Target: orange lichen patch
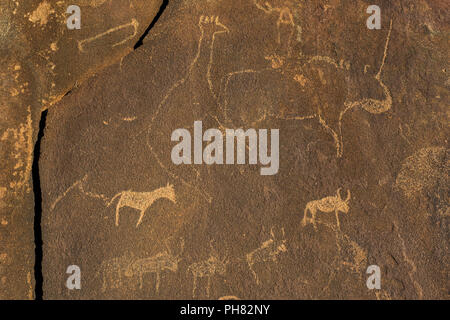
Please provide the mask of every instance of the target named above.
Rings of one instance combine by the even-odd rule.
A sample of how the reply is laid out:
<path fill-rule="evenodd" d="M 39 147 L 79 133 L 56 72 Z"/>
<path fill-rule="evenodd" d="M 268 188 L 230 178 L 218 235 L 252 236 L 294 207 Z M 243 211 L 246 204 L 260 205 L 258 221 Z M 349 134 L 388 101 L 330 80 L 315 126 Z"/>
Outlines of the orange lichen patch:
<path fill-rule="evenodd" d="M 268 56 L 265 57 L 265 59 L 271 61 L 271 65 L 273 69 L 277 69 L 283 66 L 284 64 L 284 58 L 281 57 L 276 54 Z"/>
<path fill-rule="evenodd" d="M 58 46 L 56 42 L 52 43 L 51 43 L 50 47 L 52 51 L 57 51 L 58 50 Z"/>
<path fill-rule="evenodd" d="M 80 0 L 79 2 L 81 6 L 85 6 L 98 7 L 102 5 L 102 4 L 106 2 L 106 0 Z"/>
<path fill-rule="evenodd" d="M 28 20 L 35 24 L 39 22 L 41 26 L 46 25 L 48 21 L 50 15 L 55 12 L 52 8 L 50 3 L 46 2 L 48 1 L 42 1 L 44 2 L 40 3 L 36 10 L 31 13 Z"/>
<path fill-rule="evenodd" d="M 29 177 L 31 173 L 33 147 L 32 138 L 32 130 L 31 107 L 28 107 L 28 114 L 27 121 L 16 128 L 10 128 L 6 130 L 0 138 L 0 141 L 11 141 L 13 148 L 12 156 L 16 161 L 14 168 L 13 176 L 18 178 L 10 183 L 9 187 L 18 191 L 23 189 L 29 192 L 30 190 Z"/>
<path fill-rule="evenodd" d="M 0 199 L 2 199 L 6 196 L 7 190 L 5 187 L 0 187 Z"/>
<path fill-rule="evenodd" d="M 443 147 L 429 147 L 421 149 L 411 156 L 406 159 L 402 165 L 400 172 L 396 179 L 396 187 L 404 192 L 407 197 L 411 197 L 420 192 L 432 188 L 440 178 L 450 167 L 450 163 L 446 160 L 447 158 L 448 150 Z"/>
<path fill-rule="evenodd" d="M 304 87 L 306 83 L 309 80 L 302 75 L 303 74 L 297 74 L 294 76 L 294 80 L 299 83 Z"/>
<path fill-rule="evenodd" d="M 6 262 L 8 255 L 5 253 L 1 253 L 0 256 L 0 263 L 6 263 Z"/>

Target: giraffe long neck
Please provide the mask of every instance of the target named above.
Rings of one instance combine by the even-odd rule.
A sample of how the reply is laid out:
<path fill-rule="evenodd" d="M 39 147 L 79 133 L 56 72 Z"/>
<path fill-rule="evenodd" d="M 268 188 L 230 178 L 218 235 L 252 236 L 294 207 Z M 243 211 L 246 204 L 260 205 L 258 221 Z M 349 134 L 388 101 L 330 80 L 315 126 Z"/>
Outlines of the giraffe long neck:
<path fill-rule="evenodd" d="M 202 32 L 199 42 L 197 55 L 195 61 L 191 68 L 191 76 L 198 81 L 203 80 L 207 81 L 209 87 L 209 78 L 210 70 L 213 58 L 214 34 Z"/>

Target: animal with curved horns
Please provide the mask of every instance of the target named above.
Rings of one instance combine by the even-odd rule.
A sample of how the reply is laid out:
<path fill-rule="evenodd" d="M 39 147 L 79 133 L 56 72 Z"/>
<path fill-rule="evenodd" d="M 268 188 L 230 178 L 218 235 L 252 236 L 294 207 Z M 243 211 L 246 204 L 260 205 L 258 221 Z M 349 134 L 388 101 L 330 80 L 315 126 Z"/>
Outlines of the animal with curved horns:
<path fill-rule="evenodd" d="M 325 213 L 335 212 L 337 223 L 337 227 L 340 228 L 340 224 L 338 216 L 338 212 L 348 213 L 349 209 L 348 203 L 351 197 L 350 190 L 347 190 L 347 197 L 344 201 L 341 197 L 340 192 L 341 188 L 337 188 L 336 196 L 331 196 L 323 198 L 319 200 L 314 200 L 307 203 L 304 212 L 304 216 L 302 221 L 302 225 L 305 226 L 307 222 L 307 212 L 309 211 L 311 214 L 311 221 L 313 224 L 315 230 L 317 230 L 315 219 L 318 210 Z"/>

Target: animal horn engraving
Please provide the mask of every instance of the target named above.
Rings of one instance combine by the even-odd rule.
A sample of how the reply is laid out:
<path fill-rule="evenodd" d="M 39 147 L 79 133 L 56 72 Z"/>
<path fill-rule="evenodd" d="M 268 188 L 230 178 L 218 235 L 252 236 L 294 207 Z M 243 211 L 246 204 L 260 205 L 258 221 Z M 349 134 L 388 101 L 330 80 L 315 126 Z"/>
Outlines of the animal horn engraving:
<path fill-rule="evenodd" d="M 350 190 L 348 188 L 347 193 L 347 197 L 345 201 L 346 202 L 348 202 L 350 200 L 351 196 Z"/>
<path fill-rule="evenodd" d="M 340 194 L 341 188 L 338 188 L 336 192 L 338 198 L 342 200 L 342 198 Z"/>

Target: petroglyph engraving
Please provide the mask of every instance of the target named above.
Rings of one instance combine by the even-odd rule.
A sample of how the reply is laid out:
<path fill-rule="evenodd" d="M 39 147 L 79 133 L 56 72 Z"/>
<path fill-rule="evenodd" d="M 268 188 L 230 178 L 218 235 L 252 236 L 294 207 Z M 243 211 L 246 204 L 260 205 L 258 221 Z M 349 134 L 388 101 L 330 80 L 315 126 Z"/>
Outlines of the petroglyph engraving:
<path fill-rule="evenodd" d="M 423 290 L 420 284 L 416 281 L 414 276 L 417 271 L 417 267 L 414 262 L 407 254 L 407 250 L 405 242 L 399 231 L 399 229 L 396 223 L 397 222 L 393 222 L 394 228 L 396 231 L 401 243 L 401 248 L 403 256 L 406 262 L 410 265 L 411 269 L 408 273 L 410 279 L 414 286 L 417 293 L 419 299 L 423 299 Z"/>
<path fill-rule="evenodd" d="M 140 216 L 137 222 L 136 227 L 138 227 L 142 221 L 146 210 L 151 207 L 154 202 L 160 199 L 167 199 L 176 204 L 176 198 L 174 189 L 172 185 L 168 184 L 166 187 L 163 187 L 150 192 L 141 192 L 123 191 L 115 195 L 111 200 L 110 205 L 116 198 L 120 198 L 116 206 L 115 223 L 116 226 L 119 226 L 119 212 L 121 208 L 125 207 L 129 207 L 140 211 Z"/>
<path fill-rule="evenodd" d="M 363 272 L 367 265 L 367 253 L 357 242 L 352 239 L 333 224 L 317 221 L 335 232 L 335 242 L 337 249 L 337 254 L 334 259 L 332 265 L 336 266 L 329 275 L 327 285 L 323 288 L 322 293 L 324 293 L 330 290 L 330 285 L 338 273 L 344 269 L 348 270 L 357 275 L 362 284 L 364 283 Z"/>
<path fill-rule="evenodd" d="M 399 174 L 396 179 L 395 188 L 400 189 L 409 198 L 420 192 L 431 188 L 443 177 L 447 177 L 447 183 L 444 181 L 442 182 L 448 186 L 448 179 L 450 168 L 449 151 L 443 147 L 429 147 L 421 149 L 411 156 L 406 159 L 403 163 Z"/>
<path fill-rule="evenodd" d="M 272 227 L 271 234 L 271 238 L 263 243 L 260 247 L 254 250 L 246 255 L 246 260 L 250 270 L 254 277 L 257 284 L 259 285 L 261 282 L 254 269 L 255 264 L 263 263 L 272 261 L 276 263 L 278 255 L 284 252 L 287 252 L 286 243 L 286 239 L 276 239 Z M 282 233 L 283 237 L 285 236 L 283 228 Z"/>
<path fill-rule="evenodd" d="M 202 102 L 202 105 L 212 103 L 218 99 L 214 91 L 211 78 L 211 67 L 213 63 L 213 59 L 214 45 L 217 35 L 223 33 L 228 33 L 229 29 L 219 21 L 219 17 L 213 16 L 201 16 L 198 23 L 201 33 L 196 54 L 187 71 L 185 76 L 171 87 L 158 106 L 150 121 L 148 129 L 148 134 L 149 138 L 147 144 L 154 157 L 158 163 L 172 178 L 193 189 L 209 203 L 213 200 L 208 193 L 200 189 L 195 182 L 199 176 L 197 171 L 193 168 L 188 180 L 175 173 L 175 168 L 168 167 L 163 160 L 163 155 L 157 151 L 158 142 L 165 141 L 164 139 L 170 138 L 173 128 L 165 128 L 166 117 L 171 114 L 172 108 L 177 108 L 179 114 L 177 97 L 193 102 L 189 113 L 191 117 L 200 114 L 204 115 L 205 113 L 200 111 L 201 105 L 197 95 L 193 95 L 191 85 L 201 88 L 207 93 L 205 99 L 212 102 Z M 172 124 L 176 128 L 182 128 L 187 127 L 184 117 L 182 117 L 180 124 Z M 192 119 L 189 125 L 196 120 L 201 119 Z M 190 179 L 194 180 L 194 182 L 188 181 Z"/>
<path fill-rule="evenodd" d="M 85 46 L 101 38 L 123 29 L 129 28 L 133 28 L 133 32 L 132 34 L 121 41 L 116 43 L 111 46 L 115 47 L 123 44 L 137 35 L 139 24 L 137 20 L 133 18 L 130 23 L 125 24 L 117 26 L 97 35 L 80 41 L 78 41 L 78 48 L 80 52 L 85 52 Z"/>
<path fill-rule="evenodd" d="M 154 202 L 160 199 L 167 199 L 176 204 L 176 195 L 173 186 L 169 184 L 167 186 L 159 188 L 150 192 L 134 192 L 130 190 L 120 192 L 110 198 L 102 194 L 98 194 L 93 192 L 87 191 L 84 186 L 89 175 L 85 175 L 82 179 L 78 180 L 69 187 L 59 196 L 55 200 L 50 206 L 50 210 L 53 211 L 58 203 L 64 198 L 73 190 L 77 190 L 87 197 L 99 200 L 107 207 L 111 206 L 116 199 L 119 198 L 116 206 L 115 215 L 115 225 L 119 226 L 119 213 L 121 208 L 125 207 L 129 207 L 140 211 L 140 216 L 135 227 L 138 227 L 144 218 L 145 212 Z"/>
<path fill-rule="evenodd" d="M 211 245 L 212 254 L 207 260 L 191 264 L 187 269 L 193 274 L 193 285 L 192 296 L 195 297 L 195 293 L 197 288 L 197 282 L 199 278 L 207 278 L 206 295 L 209 298 L 211 283 L 211 277 L 217 274 L 221 275 L 225 275 L 226 271 L 226 266 L 228 262 L 226 261 L 226 257 L 220 260 L 217 253 Z"/>
<path fill-rule="evenodd" d="M 385 98 L 384 100 L 380 100 L 368 98 L 352 102 L 345 102 L 346 109 L 341 113 L 340 120 L 342 117 L 349 109 L 357 107 L 361 107 L 368 112 L 374 114 L 378 114 L 383 113 L 391 109 L 392 105 L 392 98 L 389 89 L 383 82 L 381 76 L 386 59 L 391 35 L 392 27 L 392 21 L 391 19 L 388 34 L 386 40 L 382 61 L 378 72 L 374 78 L 379 84 L 382 88 L 384 92 Z M 365 71 L 367 70 L 365 65 Z"/>
<path fill-rule="evenodd" d="M 139 286 L 141 290 L 143 287 L 143 276 L 147 273 L 152 273 L 156 274 L 156 280 L 155 289 L 156 293 L 159 293 L 160 283 L 160 277 L 162 272 L 166 270 L 176 273 L 178 269 L 178 263 L 182 260 L 179 257 L 183 251 L 184 247 L 184 241 L 182 238 L 180 253 L 175 256 L 171 253 L 169 246 L 167 246 L 167 250 L 163 252 L 159 253 L 154 256 L 137 260 L 130 264 L 127 268 L 125 272 L 125 276 L 129 278 L 129 277 L 138 276 L 139 280 Z"/>
<path fill-rule="evenodd" d="M 370 98 L 365 98 L 355 101 L 345 101 L 344 103 L 343 110 L 339 112 L 338 127 L 333 129 L 329 124 L 327 118 L 329 117 L 320 110 L 312 117 L 316 117 L 325 130 L 328 131 L 334 140 L 336 148 L 336 155 L 338 158 L 342 157 L 343 153 L 342 121 L 344 116 L 349 110 L 360 107 L 366 111 L 373 114 L 378 114 L 386 112 L 392 108 L 392 97 L 389 89 L 383 82 L 381 76 L 387 55 L 392 28 L 392 21 L 391 19 L 389 29 L 385 44 L 382 61 L 378 73 L 374 76 L 375 79 L 383 90 L 385 99 L 381 100 Z M 341 60 L 339 64 L 330 57 L 322 56 L 316 56 L 310 58 L 306 64 L 311 64 L 315 62 L 324 62 L 334 66 L 337 69 L 342 69 L 349 70 L 350 64 Z M 298 120 L 304 120 L 305 118 L 297 117 Z M 367 71 L 366 65 L 363 71 Z"/>
<path fill-rule="evenodd" d="M 57 197 L 50 207 L 50 210 L 53 211 L 58 203 L 64 198 L 73 190 L 78 189 L 83 195 L 102 201 L 107 207 L 110 203 L 109 198 L 106 196 L 102 194 L 98 194 L 93 192 L 87 191 L 84 186 L 87 180 L 88 176 L 89 175 L 85 175 L 82 179 L 78 180 L 65 190 L 61 195 Z"/>
<path fill-rule="evenodd" d="M 322 85 L 327 85 L 327 76 L 321 68 L 321 65 L 329 65 L 334 67 L 336 71 L 345 72 L 350 71 L 350 63 L 341 59 L 339 62 L 330 57 L 318 55 L 308 57 L 302 54 L 300 55 L 308 60 L 301 65 L 287 64 L 286 61 L 291 55 L 294 31 L 296 26 L 290 9 L 279 5 L 275 6 L 268 1 L 263 1 L 255 0 L 256 6 L 267 13 L 277 12 L 279 16 L 276 27 L 278 34 L 277 40 L 278 46 L 278 52 L 267 56 L 266 59 L 270 62 L 272 69 L 299 83 L 302 89 L 305 90 L 305 85 L 310 81 L 302 72 L 302 70 L 309 69 L 317 70 Z M 341 158 L 343 154 L 342 120 L 347 111 L 360 107 L 366 111 L 373 114 L 378 114 L 386 112 L 392 108 L 392 97 L 389 89 L 384 83 L 381 76 L 386 61 L 392 28 L 392 20 L 391 20 L 385 43 L 383 56 L 379 70 L 374 78 L 382 89 L 385 98 L 381 100 L 372 98 L 365 98 L 354 101 L 346 100 L 343 105 L 335 106 L 338 110 L 332 108 L 328 111 L 323 109 L 321 105 L 315 106 L 315 111 L 308 114 L 292 114 L 286 115 L 282 112 L 276 113 L 265 111 L 265 114 L 255 122 L 266 120 L 268 118 L 287 120 L 296 120 L 300 121 L 316 119 L 319 123 L 330 135 L 333 139 L 335 145 L 337 158 Z M 227 97 L 227 90 L 232 77 L 247 73 L 259 73 L 268 69 L 260 70 L 244 70 L 231 73 L 225 76 L 225 85 L 223 91 L 223 99 L 221 104 L 225 119 L 229 120 L 229 105 Z M 289 30 L 284 30 L 285 35 L 281 36 L 280 26 L 287 26 Z M 367 64 L 364 68 L 364 75 L 367 71 Z M 345 74 L 345 79 L 349 78 L 348 74 Z M 314 94 L 319 95 L 321 94 L 312 92 Z"/>
<path fill-rule="evenodd" d="M 240 299 L 236 296 L 223 296 L 218 299 L 219 300 L 242 300 Z"/>
<path fill-rule="evenodd" d="M 332 196 L 326 197 L 320 200 L 311 201 L 307 203 L 304 212 L 304 216 L 302 221 L 302 225 L 305 226 L 308 220 L 307 216 L 308 210 L 311 214 L 311 219 L 309 219 L 313 224 L 315 230 L 317 230 L 316 221 L 316 215 L 318 210 L 325 213 L 335 212 L 337 224 L 337 227 L 340 228 L 340 224 L 338 214 L 338 212 L 348 213 L 349 209 L 348 203 L 351 197 L 350 190 L 347 191 L 347 197 L 344 201 L 341 197 L 339 188 L 336 193 L 336 196 Z"/>
<path fill-rule="evenodd" d="M 120 289 L 123 284 L 123 276 L 127 269 L 127 267 L 131 261 L 132 257 L 126 256 L 121 256 L 123 257 L 118 257 L 102 261 L 100 268 L 100 271 L 102 275 L 102 287 L 101 291 L 105 292 L 109 289 Z"/>

